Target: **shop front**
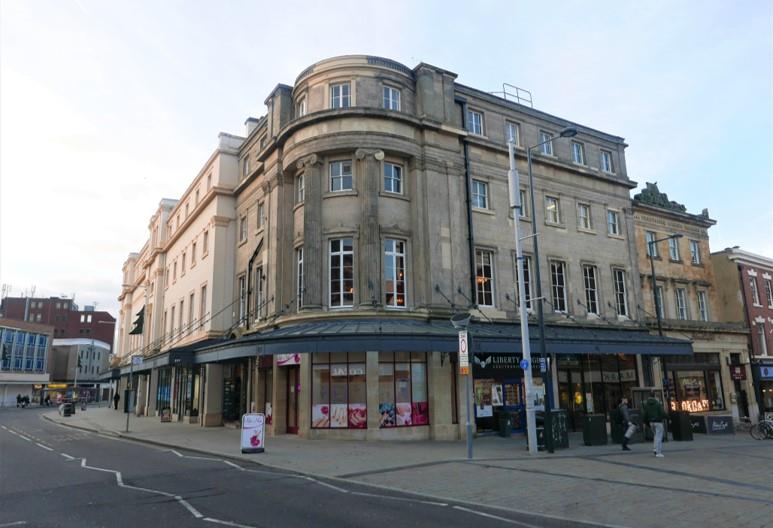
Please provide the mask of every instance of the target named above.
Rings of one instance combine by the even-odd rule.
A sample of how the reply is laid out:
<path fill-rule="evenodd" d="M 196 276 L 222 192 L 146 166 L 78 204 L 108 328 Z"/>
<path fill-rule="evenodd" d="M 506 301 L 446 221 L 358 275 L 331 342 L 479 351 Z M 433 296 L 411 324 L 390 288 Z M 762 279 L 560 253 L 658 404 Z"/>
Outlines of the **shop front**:
<path fill-rule="evenodd" d="M 762 363 L 754 367 L 757 369 L 756 373 L 758 378 L 759 388 L 760 415 L 766 419 L 773 420 L 773 363 Z"/>
<path fill-rule="evenodd" d="M 229 424 L 239 424 L 242 415 L 246 413 L 248 408 L 247 403 L 247 397 L 249 362 L 246 358 L 237 361 L 227 362 L 222 365 L 223 371 L 222 417 L 224 423 Z"/>
<path fill-rule="evenodd" d="M 172 416 L 178 421 L 184 421 L 190 423 L 198 423 L 200 404 L 200 367 L 179 367 L 174 369 L 174 381 L 172 393 L 173 397 L 171 404 Z"/>
<path fill-rule="evenodd" d="M 513 432 L 523 432 L 525 428 L 525 390 L 523 382 L 523 373 L 520 364 L 521 355 L 511 354 L 477 353 L 473 355 L 472 362 L 475 424 L 477 433 L 493 432 L 499 429 L 499 418 L 502 413 L 508 413 L 512 418 Z M 538 401 L 544 401 L 545 392 L 543 378 L 538 370 L 533 370 L 534 388 Z M 538 410 L 544 410 L 544 403 L 538 406 Z"/>
<path fill-rule="evenodd" d="M 720 357 L 719 353 L 697 353 L 691 356 L 674 356 L 665 358 L 665 375 L 664 386 L 671 411 L 686 411 L 693 413 L 729 412 L 724 390 Z"/>
<path fill-rule="evenodd" d="M 557 357 L 558 399 L 559 408 L 567 410 L 572 430 L 577 431 L 582 429 L 583 418 L 589 414 L 607 414 L 616 409 L 622 397 L 627 397 L 633 403 L 633 389 L 639 386 L 639 379 L 636 356 L 623 354 L 606 354 L 604 355 L 561 355 Z"/>

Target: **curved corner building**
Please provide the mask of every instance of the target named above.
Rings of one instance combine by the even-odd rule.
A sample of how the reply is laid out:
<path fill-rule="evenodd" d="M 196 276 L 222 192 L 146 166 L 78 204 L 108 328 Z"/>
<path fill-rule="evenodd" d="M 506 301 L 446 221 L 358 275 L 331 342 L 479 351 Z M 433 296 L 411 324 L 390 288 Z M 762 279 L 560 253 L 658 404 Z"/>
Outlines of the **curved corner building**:
<path fill-rule="evenodd" d="M 138 391 L 138 412 L 209 426 L 238 421 L 244 412 L 266 412 L 270 434 L 294 433 L 313 438 L 384 439 L 457 439 L 464 430 L 464 382 L 456 362 L 457 333 L 448 320 L 455 312 L 470 311 L 476 428 L 481 432 L 495 429 L 499 412 L 512 411 L 518 431 L 524 402 L 519 364 L 520 346 L 516 301 L 513 221 L 507 193 L 508 137 L 515 137 L 523 196 L 528 196 L 526 148 L 556 136 L 570 122 L 492 94 L 458 84 L 454 73 L 423 63 L 412 69 L 387 58 L 355 55 L 321 60 L 300 73 L 293 86 L 278 84 L 265 101 L 266 116 L 246 121 L 246 138 L 221 133 L 217 148 L 179 200 L 163 200 L 150 222 L 148 244 L 125 263 L 119 349 L 124 362 L 112 372 L 126 385 L 129 355 L 145 356 L 132 382 Z M 640 290 L 629 190 L 637 185 L 627 177 L 622 138 L 574 124 L 579 133 L 574 139 L 558 138 L 533 151 L 536 211 L 527 206 L 521 215 L 525 231 L 538 223 L 541 262 L 534 260 L 531 239 L 526 241 L 528 309 L 536 306 L 535 266 L 540 266 L 550 372 L 533 371 L 539 385 L 550 374 L 555 406 L 566 409 L 570 427 L 585 414 L 613 409 L 619 397 L 656 382 L 649 355 L 689 353 L 688 342 L 650 336 L 637 322 Z M 539 351 L 537 325 L 532 330 L 532 351 Z M 137 328 L 138 313 L 144 308 L 142 326 Z"/>

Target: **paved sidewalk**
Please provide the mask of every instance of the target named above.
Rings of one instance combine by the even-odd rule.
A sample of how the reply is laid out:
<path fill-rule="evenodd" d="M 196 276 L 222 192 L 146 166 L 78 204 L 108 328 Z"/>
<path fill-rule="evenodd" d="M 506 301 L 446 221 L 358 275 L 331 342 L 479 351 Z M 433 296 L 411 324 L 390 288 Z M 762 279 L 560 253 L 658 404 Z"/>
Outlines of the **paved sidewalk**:
<path fill-rule="evenodd" d="M 473 503 L 597 523 L 634 527 L 773 527 L 773 442 L 752 440 L 748 434 L 707 436 L 698 434 L 693 442 L 668 442 L 665 447 L 666 458 L 656 459 L 647 444 L 634 444 L 632 453 L 623 453 L 617 445 L 582 447 L 580 435 L 571 437 L 571 449 L 531 457 L 526 451 L 523 438 L 482 437 L 475 440 L 475 460 L 467 462 L 464 442 L 383 442 L 306 440 L 293 436 L 266 437 L 267 451 L 262 454 L 240 454 L 239 430 L 160 422 L 158 418 L 131 416 L 130 433 L 125 433 L 125 414 L 106 408 L 90 408 L 71 417 L 62 417 L 52 411 L 44 416 L 59 423 L 148 442 L 243 459 L 275 467 L 321 476 L 349 479 L 395 489 Z"/>

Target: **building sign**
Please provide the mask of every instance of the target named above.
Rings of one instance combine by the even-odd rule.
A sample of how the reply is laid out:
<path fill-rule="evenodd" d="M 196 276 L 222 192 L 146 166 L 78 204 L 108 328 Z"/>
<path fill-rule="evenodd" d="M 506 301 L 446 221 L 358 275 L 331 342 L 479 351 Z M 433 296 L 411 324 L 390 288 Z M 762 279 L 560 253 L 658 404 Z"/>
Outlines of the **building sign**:
<path fill-rule="evenodd" d="M 734 425 L 732 416 L 707 416 L 707 429 L 709 434 L 734 434 Z"/>
<path fill-rule="evenodd" d="M 706 434 L 707 430 L 705 418 L 704 416 L 689 416 L 693 433 L 697 433 Z"/>
<path fill-rule="evenodd" d="M 759 371 L 760 379 L 765 380 L 773 380 L 773 365 L 759 365 Z"/>
<path fill-rule="evenodd" d="M 677 402 L 673 400 L 670 403 L 670 407 L 672 411 L 704 412 L 709 410 L 709 399 L 688 399 Z"/>
<path fill-rule="evenodd" d="M 479 375 L 492 375 L 496 373 L 511 374 L 511 377 L 517 378 L 521 378 L 520 360 L 520 356 L 513 354 L 473 354 L 473 368 L 475 373 Z"/>
<path fill-rule="evenodd" d="M 300 354 L 295 354 L 277 354 L 276 356 L 277 366 L 300 365 Z"/>
<path fill-rule="evenodd" d="M 264 432 L 265 416 L 260 413 L 251 413 L 242 415 L 241 440 L 241 453 L 260 453 L 264 452 Z"/>
<path fill-rule="evenodd" d="M 743 366 L 737 365 L 733 365 L 735 366 L 730 366 L 730 373 L 731 379 L 737 381 L 741 381 L 746 380 L 746 370 Z"/>

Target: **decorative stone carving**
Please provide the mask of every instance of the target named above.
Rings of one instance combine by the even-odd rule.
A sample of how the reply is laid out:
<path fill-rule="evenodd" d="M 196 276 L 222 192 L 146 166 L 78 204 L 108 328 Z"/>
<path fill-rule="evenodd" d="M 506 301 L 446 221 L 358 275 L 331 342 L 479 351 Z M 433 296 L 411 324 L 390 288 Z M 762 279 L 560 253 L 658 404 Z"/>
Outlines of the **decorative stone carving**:
<path fill-rule="evenodd" d="M 644 190 L 640 193 L 634 196 L 634 200 L 638 201 L 643 204 L 655 206 L 671 210 L 685 213 L 687 211 L 685 206 L 675 201 L 669 201 L 667 194 L 660 192 L 657 186 L 657 182 L 653 183 L 647 182 Z M 708 209 L 703 209 L 707 217 L 708 215 Z"/>

